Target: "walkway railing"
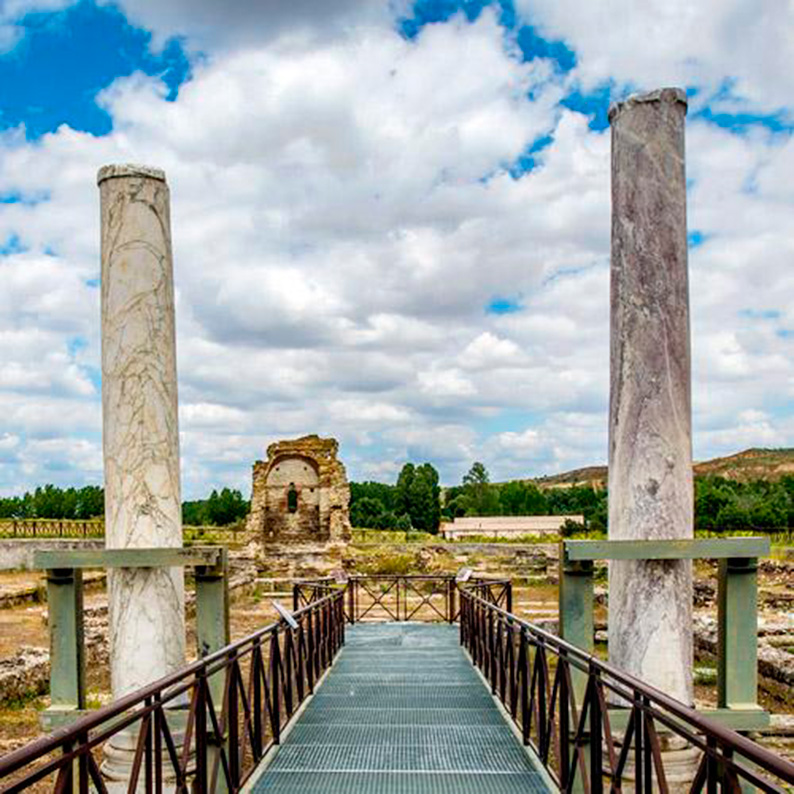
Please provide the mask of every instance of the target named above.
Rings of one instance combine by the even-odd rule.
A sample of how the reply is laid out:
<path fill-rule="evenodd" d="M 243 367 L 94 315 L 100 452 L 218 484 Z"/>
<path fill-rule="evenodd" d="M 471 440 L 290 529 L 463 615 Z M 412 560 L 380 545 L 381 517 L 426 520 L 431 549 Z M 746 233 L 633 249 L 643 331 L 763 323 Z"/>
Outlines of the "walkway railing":
<path fill-rule="evenodd" d="M 345 617 L 349 623 L 374 620 L 397 621 L 442 621 L 453 623 L 459 618 L 456 577 L 451 574 L 409 574 L 401 575 L 379 574 L 354 574 L 339 580 L 330 577 L 314 580 L 296 580 L 293 585 L 293 607 L 297 609 L 327 595 L 342 586 L 346 589 Z M 512 607 L 512 588 L 510 580 L 494 580 L 475 577 L 468 579 L 469 586 L 479 595 L 489 601 L 510 611 Z"/>
<path fill-rule="evenodd" d="M 782 792 L 794 784 L 794 765 L 737 733 L 722 726 L 646 684 L 503 609 L 481 594 L 481 585 L 460 587 L 460 640 L 520 729 L 524 743 L 531 746 L 562 791 L 576 790 L 600 794 L 606 786 L 618 792 L 629 779 L 637 792 L 681 790 L 680 778 L 692 780 L 685 787 L 692 792 L 739 792 L 742 782 L 767 792 Z M 674 785 L 669 765 L 672 750 L 685 768 Z"/>
<path fill-rule="evenodd" d="M 343 592 L 339 591 L 318 599 L 294 614 L 294 628 L 282 619 L 164 678 L 0 759 L 0 792 L 44 791 L 108 791 L 101 769 L 103 747 L 112 746 L 117 756 L 126 754 L 129 767 L 128 792 L 185 792 L 238 791 L 265 753 L 280 740 L 281 731 L 331 663 L 344 642 Z"/>

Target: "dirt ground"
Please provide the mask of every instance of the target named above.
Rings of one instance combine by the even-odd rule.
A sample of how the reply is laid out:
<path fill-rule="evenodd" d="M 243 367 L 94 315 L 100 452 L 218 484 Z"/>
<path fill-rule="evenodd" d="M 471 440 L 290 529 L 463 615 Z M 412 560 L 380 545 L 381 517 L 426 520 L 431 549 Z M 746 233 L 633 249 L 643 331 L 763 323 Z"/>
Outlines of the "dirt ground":
<path fill-rule="evenodd" d="M 45 620 L 46 604 L 36 604 L 26 607 L 0 610 L 0 656 L 8 656 L 21 645 L 28 645 L 47 648 L 49 641 Z M 40 735 L 39 713 L 48 706 L 49 697 L 44 695 L 0 707 L 0 754 L 8 752 Z M 238 639 L 275 620 L 277 614 L 269 599 L 257 591 L 234 600 L 230 612 L 230 627 L 232 639 Z M 107 666 L 88 665 L 86 670 L 87 680 L 87 698 L 89 708 L 96 708 L 110 701 L 110 675 Z M 187 628 L 188 661 L 196 659 L 195 622 L 189 618 Z M 107 600 L 103 591 L 86 594 L 86 604 L 99 604 Z"/>

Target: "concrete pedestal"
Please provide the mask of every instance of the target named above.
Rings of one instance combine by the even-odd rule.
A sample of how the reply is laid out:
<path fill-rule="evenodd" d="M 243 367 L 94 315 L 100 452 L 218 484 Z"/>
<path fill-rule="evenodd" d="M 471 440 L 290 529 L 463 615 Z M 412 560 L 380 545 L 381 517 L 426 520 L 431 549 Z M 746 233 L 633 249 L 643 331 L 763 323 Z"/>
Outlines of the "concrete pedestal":
<path fill-rule="evenodd" d="M 611 376 L 609 432 L 609 536 L 611 540 L 678 539 L 693 537 L 689 318 L 684 143 L 685 95 L 680 89 L 663 89 L 613 105 L 609 114 L 612 130 Z M 691 562 L 675 560 L 622 560 L 609 563 L 609 661 L 686 703 L 692 704 L 692 593 Z"/>
<path fill-rule="evenodd" d="M 173 281 L 168 189 L 163 172 L 141 166 L 106 166 L 99 171 L 102 229 L 102 320 L 103 440 L 106 512 L 106 545 L 108 549 L 182 547 Z M 185 664 L 184 580 L 182 568 L 137 568 L 109 570 L 109 608 L 112 691 L 117 699 Z M 124 778 L 132 750 L 122 734 L 110 746 L 103 771 L 111 778 Z"/>

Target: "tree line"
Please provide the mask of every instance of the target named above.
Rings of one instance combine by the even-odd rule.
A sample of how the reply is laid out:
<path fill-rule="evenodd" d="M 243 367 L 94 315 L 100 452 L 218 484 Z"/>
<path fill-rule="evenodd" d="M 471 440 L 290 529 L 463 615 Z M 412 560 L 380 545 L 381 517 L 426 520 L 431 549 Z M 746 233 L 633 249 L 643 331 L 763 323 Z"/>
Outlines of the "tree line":
<path fill-rule="evenodd" d="M 350 518 L 352 526 L 362 528 L 408 530 L 413 529 L 432 533 L 437 532 L 441 517 L 439 474 L 429 462 L 416 466 L 412 463 L 406 463 L 401 470 L 394 486 L 376 482 L 350 483 Z"/>
<path fill-rule="evenodd" d="M 351 483 L 350 519 L 353 527 L 378 529 L 419 530 L 432 533 L 437 532 L 442 518 L 449 520 L 459 516 L 538 515 L 582 514 L 593 529 L 606 528 L 606 493 L 592 488 L 575 488 L 543 491 L 533 483 L 521 481 L 498 484 L 491 483 L 487 469 L 481 462 L 475 462 L 463 478 L 461 485 L 445 489 L 443 506 L 437 470 L 428 462 L 418 466 L 408 463 L 403 466 L 395 485 L 373 482 Z"/>
<path fill-rule="evenodd" d="M 513 481 L 505 483 L 491 483 L 487 468 L 480 462 L 475 462 L 464 476 L 460 485 L 444 489 L 443 505 L 437 475 L 430 463 L 416 468 L 409 464 L 405 465 L 395 485 L 372 482 L 351 483 L 351 522 L 354 527 L 382 529 L 413 529 L 436 532 L 441 519 L 469 516 L 583 515 L 587 530 L 606 531 L 608 527 L 608 489 L 583 486 L 540 488 L 532 481 Z M 695 477 L 694 490 L 694 529 L 717 531 L 749 530 L 762 531 L 794 529 L 794 476 L 785 476 L 778 481 L 757 480 L 741 482 L 717 476 Z M 433 488 L 409 487 L 419 469 L 432 472 Z M 437 493 L 439 498 L 437 504 L 433 501 Z"/>
<path fill-rule="evenodd" d="M 430 463 L 404 464 L 394 485 L 370 481 L 350 483 L 350 516 L 353 527 L 437 532 L 441 520 L 465 516 L 582 514 L 588 529 L 602 531 L 608 528 L 608 495 L 606 489 L 587 486 L 542 489 L 530 481 L 513 481 L 501 484 L 491 483 L 487 468 L 476 461 L 464 476 L 460 485 L 444 489 L 443 499 L 437 470 Z M 746 530 L 767 531 L 794 528 L 794 476 L 785 476 L 776 482 L 757 480 L 744 483 L 716 476 L 695 478 L 694 510 L 695 528 L 701 530 Z M 104 517 L 104 489 L 98 486 L 61 488 L 48 483 L 20 496 L 0 497 L 0 519 L 53 519 L 86 520 Z M 190 525 L 228 525 L 244 519 L 249 509 L 249 503 L 238 489 L 213 490 L 206 499 L 184 501 L 182 505 L 183 523 Z"/>
<path fill-rule="evenodd" d="M 46 519 L 87 520 L 104 517 L 104 489 L 99 486 L 86 486 L 82 488 L 62 488 L 48 483 L 20 496 L 0 497 L 0 519 Z M 239 490 L 224 488 L 219 491 L 213 490 L 207 499 L 182 502 L 182 522 L 189 525 L 208 525 L 225 526 L 246 517 L 250 506 Z"/>
<path fill-rule="evenodd" d="M 241 520 L 247 516 L 249 509 L 249 501 L 245 499 L 240 491 L 235 489 L 224 488 L 219 491 L 213 489 L 208 498 L 203 500 L 183 501 L 182 506 L 182 519 L 184 524 L 198 526 L 210 525 L 217 526 L 225 526 Z"/>
<path fill-rule="evenodd" d="M 31 519 L 36 518 L 55 519 L 88 520 L 104 516 L 104 489 L 98 486 L 87 486 L 78 489 L 73 487 L 63 489 L 50 484 L 36 488 L 33 492 L 26 492 L 23 496 L 0 497 L 0 519 Z"/>

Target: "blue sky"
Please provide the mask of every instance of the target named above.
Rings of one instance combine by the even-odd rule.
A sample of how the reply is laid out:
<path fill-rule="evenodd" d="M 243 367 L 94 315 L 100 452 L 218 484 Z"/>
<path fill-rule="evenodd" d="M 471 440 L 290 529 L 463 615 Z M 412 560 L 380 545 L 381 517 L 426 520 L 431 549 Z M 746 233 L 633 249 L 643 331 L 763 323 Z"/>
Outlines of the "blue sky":
<path fill-rule="evenodd" d="M 695 453 L 699 459 L 752 446 L 794 446 L 792 346 L 794 342 L 792 255 L 794 88 L 786 52 L 794 24 L 786 5 L 738 2 L 639 4 L 619 0 L 583 7 L 569 0 L 383 1 L 218 4 L 210 0 L 120 0 L 116 3 L 27 0 L 0 11 L 0 257 L 5 294 L 0 301 L 0 410 L 0 492 L 10 493 L 51 481 L 73 484 L 101 481 L 97 168 L 108 161 L 136 161 L 164 167 L 172 189 L 184 492 L 193 497 L 221 484 L 249 489 L 250 465 L 273 439 L 311 432 L 336 435 L 352 478 L 392 480 L 406 458 L 434 461 L 447 484 L 457 482 L 473 460 L 482 459 L 497 478 L 535 475 L 605 461 L 608 387 L 609 103 L 633 91 L 680 84 L 690 97 L 687 131 Z"/>

